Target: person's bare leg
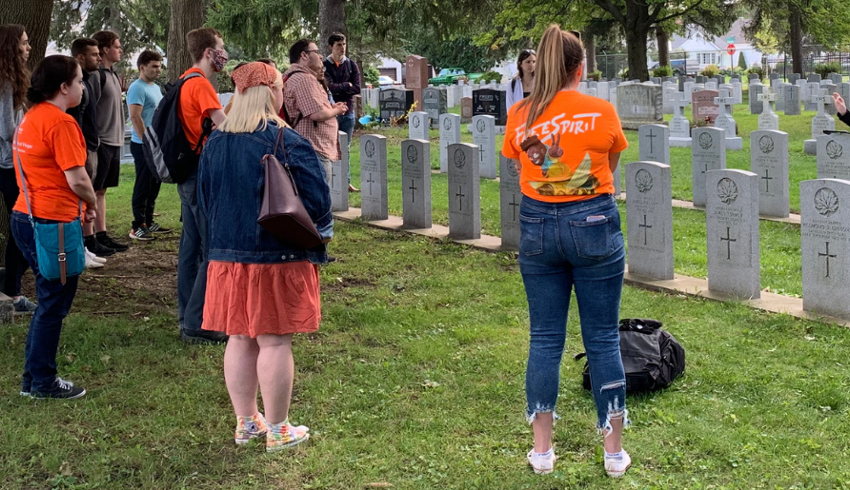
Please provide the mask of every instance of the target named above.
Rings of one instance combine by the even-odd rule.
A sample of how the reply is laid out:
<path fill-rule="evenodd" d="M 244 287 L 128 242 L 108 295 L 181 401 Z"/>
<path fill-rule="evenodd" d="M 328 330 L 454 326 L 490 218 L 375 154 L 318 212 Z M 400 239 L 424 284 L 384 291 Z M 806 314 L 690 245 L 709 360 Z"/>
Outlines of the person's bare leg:
<path fill-rule="evenodd" d="M 624 423 L 624 412 L 620 411 L 619 415 L 611 415 L 609 419 L 612 429 L 611 433 L 604 432 L 603 445 L 605 452 L 612 454 L 622 451 L 622 435 Z"/>
<path fill-rule="evenodd" d="M 552 412 L 548 412 L 546 413 L 537 413 L 533 422 L 532 425 L 534 436 L 534 451 L 537 453 L 546 453 L 552 446 L 552 438 L 554 422 L 554 417 Z"/>
<path fill-rule="evenodd" d="M 236 416 L 250 417 L 258 412 L 257 401 L 258 380 L 257 375 L 257 360 L 259 352 L 259 348 L 256 341 L 247 336 L 230 336 L 224 355 L 224 370 L 226 384 Z"/>
<path fill-rule="evenodd" d="M 97 214 L 94 225 L 96 231 L 99 232 L 106 231 L 106 202 L 105 197 L 106 189 L 104 189 L 96 192 L 97 202 Z"/>
<path fill-rule="evenodd" d="M 294 362 L 291 349 L 292 334 L 286 335 L 261 335 L 256 338 L 259 348 L 259 353 L 257 360 L 256 370 L 267 421 L 272 424 L 278 424 L 287 420 L 291 397 L 294 374 Z"/>

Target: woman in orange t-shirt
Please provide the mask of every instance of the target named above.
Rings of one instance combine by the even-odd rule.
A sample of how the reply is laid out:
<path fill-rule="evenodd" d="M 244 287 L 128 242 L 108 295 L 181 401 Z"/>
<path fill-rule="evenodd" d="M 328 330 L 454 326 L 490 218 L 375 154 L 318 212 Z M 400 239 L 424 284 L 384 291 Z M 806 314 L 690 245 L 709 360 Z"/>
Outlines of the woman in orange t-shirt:
<path fill-rule="evenodd" d="M 526 377 L 527 417 L 533 428 L 535 446 L 526 457 L 536 473 L 552 472 L 556 458 L 552 446 L 552 435 L 571 290 L 575 287 L 583 339 L 587 355 L 598 419 L 597 427 L 603 435 L 605 471 L 612 477 L 623 476 L 631 461 L 621 444 L 622 427 L 628 423 L 625 405 L 625 377 L 619 347 L 618 319 L 625 261 L 624 241 L 620 226 L 620 216 L 614 199 L 613 172 L 627 143 L 614 107 L 606 101 L 579 93 L 576 89 L 581 77 L 584 50 L 580 39 L 554 25 L 546 30 L 540 42 L 534 89 L 529 97 L 515 104 L 509 112 L 502 154 L 518 162 L 523 196 L 520 211 L 521 236 L 519 262 L 529 305 L 530 321 L 530 346 Z"/>
<path fill-rule="evenodd" d="M 80 199 L 86 203 L 85 219 L 94 221 L 96 196 L 85 169 L 86 144 L 76 120 L 65 111 L 80 104 L 83 89 L 81 68 L 74 59 L 66 56 L 54 55 L 44 59 L 34 71 L 26 98 L 34 105 L 26 114 L 17 130 L 13 156 L 18 185 L 22 190 L 12 212 L 11 229 L 17 244 L 34 273 L 39 305 L 32 318 L 26 343 L 25 362 L 21 394 L 38 398 L 72 399 L 86 395 L 85 389 L 57 377 L 56 356 L 63 320 L 69 311 L 77 289 L 78 276 L 68 276 L 64 285 L 60 280 L 49 280 L 40 273 L 33 227 L 29 214 L 30 207 L 33 220 L 43 223 L 70 223 L 79 216 Z"/>

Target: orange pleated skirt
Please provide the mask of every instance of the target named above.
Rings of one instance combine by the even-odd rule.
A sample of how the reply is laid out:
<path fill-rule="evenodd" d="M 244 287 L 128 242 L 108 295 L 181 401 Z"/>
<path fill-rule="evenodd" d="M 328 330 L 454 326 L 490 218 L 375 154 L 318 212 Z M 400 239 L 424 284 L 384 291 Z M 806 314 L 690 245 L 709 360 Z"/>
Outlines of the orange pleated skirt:
<path fill-rule="evenodd" d="M 264 334 L 280 335 L 318 331 L 321 318 L 320 297 L 318 266 L 306 261 L 271 264 L 250 264 L 216 261 L 210 261 L 205 298 L 203 329 L 222 332 L 231 335 L 242 335 L 254 338 Z"/>

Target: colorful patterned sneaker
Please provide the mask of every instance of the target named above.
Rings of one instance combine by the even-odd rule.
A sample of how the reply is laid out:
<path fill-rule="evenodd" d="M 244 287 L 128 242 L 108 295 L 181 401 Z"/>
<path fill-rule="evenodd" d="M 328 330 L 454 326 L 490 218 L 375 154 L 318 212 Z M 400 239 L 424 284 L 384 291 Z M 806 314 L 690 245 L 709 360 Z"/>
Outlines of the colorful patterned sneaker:
<path fill-rule="evenodd" d="M 268 431 L 268 427 L 266 421 L 260 412 L 250 417 L 237 416 L 237 425 L 235 433 L 235 444 L 240 445 L 246 444 L 251 440 L 266 435 Z"/>
<path fill-rule="evenodd" d="M 294 426 L 290 425 L 288 419 L 279 424 L 269 424 L 268 428 L 266 448 L 267 452 L 273 452 L 281 450 L 285 448 L 292 447 L 302 443 L 309 439 L 309 428 L 305 426 Z"/>
<path fill-rule="evenodd" d="M 129 238 L 136 240 L 143 241 L 150 241 L 155 240 L 153 233 L 144 223 L 138 227 L 130 230 L 129 234 Z"/>
<path fill-rule="evenodd" d="M 619 478 L 623 476 L 629 468 L 631 464 L 631 459 L 628 453 L 623 449 L 621 452 L 613 454 L 605 453 L 604 458 L 604 467 L 608 475 L 613 478 Z"/>
<path fill-rule="evenodd" d="M 151 232 L 154 233 L 170 233 L 173 229 L 162 227 L 159 223 L 155 222 L 152 222 L 148 227 Z"/>
<path fill-rule="evenodd" d="M 536 474 L 548 474 L 553 472 L 555 461 L 558 459 L 554 452 L 553 446 L 550 450 L 544 453 L 537 453 L 532 449 L 527 455 L 527 459 Z"/>

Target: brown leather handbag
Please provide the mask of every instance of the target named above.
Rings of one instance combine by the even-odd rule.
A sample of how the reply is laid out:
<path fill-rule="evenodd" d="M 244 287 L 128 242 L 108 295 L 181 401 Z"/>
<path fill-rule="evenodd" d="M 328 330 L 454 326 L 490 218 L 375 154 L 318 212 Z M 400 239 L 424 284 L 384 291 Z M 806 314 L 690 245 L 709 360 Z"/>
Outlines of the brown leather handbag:
<path fill-rule="evenodd" d="M 314 224 L 302 202 L 297 188 L 292 177 L 288 163 L 279 161 L 275 155 L 278 148 L 283 148 L 283 140 L 284 128 L 281 128 L 277 137 L 273 153 L 264 155 L 261 161 L 265 168 L 265 181 L 262 204 L 258 220 L 258 224 L 268 231 L 277 239 L 285 245 L 303 249 L 313 248 L 322 244 L 322 240 Z"/>

